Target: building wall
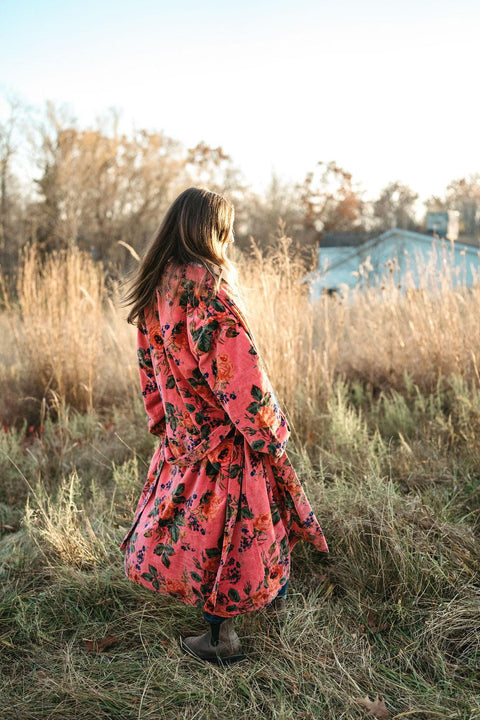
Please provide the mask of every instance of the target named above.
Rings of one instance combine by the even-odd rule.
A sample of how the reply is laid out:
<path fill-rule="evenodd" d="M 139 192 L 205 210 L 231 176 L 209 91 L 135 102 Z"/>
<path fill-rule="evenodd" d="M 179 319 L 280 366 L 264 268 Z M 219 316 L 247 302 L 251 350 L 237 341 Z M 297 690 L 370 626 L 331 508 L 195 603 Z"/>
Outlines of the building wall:
<path fill-rule="evenodd" d="M 342 294 L 349 288 L 358 286 L 379 285 L 389 278 L 402 287 L 427 287 L 440 282 L 442 276 L 450 278 L 454 287 L 472 286 L 478 277 L 480 269 L 480 249 L 463 244 L 434 239 L 430 236 L 396 229 L 388 231 L 358 247 L 328 247 L 319 249 L 318 269 L 303 279 L 309 283 L 311 300 L 317 298 L 327 291 L 336 291 Z"/>

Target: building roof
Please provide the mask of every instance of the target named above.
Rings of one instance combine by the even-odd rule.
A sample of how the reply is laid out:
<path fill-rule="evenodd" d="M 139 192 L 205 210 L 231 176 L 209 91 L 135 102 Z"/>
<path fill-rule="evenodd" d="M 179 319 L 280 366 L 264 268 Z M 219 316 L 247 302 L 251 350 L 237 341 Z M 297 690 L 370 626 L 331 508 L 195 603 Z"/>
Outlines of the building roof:
<path fill-rule="evenodd" d="M 325 232 L 322 236 L 320 243 L 320 247 L 355 247 L 362 244 L 367 240 L 373 237 L 377 236 L 378 232 L 370 231 L 361 231 L 353 232 L 349 231 L 335 232 Z"/>
<path fill-rule="evenodd" d="M 402 238 L 418 243 L 431 245 L 434 241 L 439 239 L 427 234 L 419 233 L 398 228 L 394 228 L 386 231 L 379 235 L 366 240 L 357 246 L 351 245 L 351 253 L 342 253 L 338 260 L 328 267 L 328 271 L 335 269 L 348 262 L 354 257 L 361 254 L 372 251 L 384 242 L 393 237 Z M 440 239 L 441 243 L 447 243 L 452 244 L 457 249 L 466 253 L 476 255 L 480 252 L 480 248 L 463 242 Z M 312 281 L 324 272 L 318 268 L 302 277 L 302 282 Z M 343 247 L 336 245 L 327 245 L 323 247 Z M 321 253 L 322 244 L 319 249 Z"/>

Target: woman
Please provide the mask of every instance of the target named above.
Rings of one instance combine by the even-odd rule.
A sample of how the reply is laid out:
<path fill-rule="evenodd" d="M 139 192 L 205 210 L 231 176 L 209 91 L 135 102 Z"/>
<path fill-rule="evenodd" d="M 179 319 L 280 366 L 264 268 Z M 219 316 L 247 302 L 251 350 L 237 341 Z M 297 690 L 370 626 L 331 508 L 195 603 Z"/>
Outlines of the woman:
<path fill-rule="evenodd" d="M 291 431 L 273 392 L 235 292 L 235 272 L 225 253 L 233 238 L 234 207 L 222 196 L 208 190 L 189 188 L 174 201 L 138 269 L 125 303 L 132 306 L 128 321 L 138 326 L 138 355 L 142 392 L 149 421 L 149 431 L 160 438 L 131 526 L 120 547 L 125 550 L 125 571 L 130 580 L 203 609 L 210 629 L 201 636 L 183 638 L 182 648 L 199 659 L 227 663 L 243 658 L 239 639 L 233 628 L 234 616 L 282 602 L 290 572 L 290 550 L 299 539 L 310 541 L 320 552 L 329 553 L 325 538 L 284 449 Z"/>

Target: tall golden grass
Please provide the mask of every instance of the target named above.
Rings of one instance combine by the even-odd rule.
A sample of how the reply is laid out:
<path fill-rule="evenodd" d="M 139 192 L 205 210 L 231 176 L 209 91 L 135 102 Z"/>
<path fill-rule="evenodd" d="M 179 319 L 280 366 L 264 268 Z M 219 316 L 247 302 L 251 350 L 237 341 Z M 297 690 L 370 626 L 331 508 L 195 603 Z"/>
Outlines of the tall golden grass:
<path fill-rule="evenodd" d="M 383 287 L 352 291 L 346 299 L 324 296 L 314 303 L 309 301 L 306 285 L 301 282 L 305 269 L 291 254 L 289 238 L 281 237 L 275 252 L 265 256 L 255 247 L 250 255 L 235 254 L 249 319 L 275 389 L 299 433 L 313 433 L 320 413 L 327 409 L 335 378 L 358 381 L 374 391 L 402 390 L 415 384 L 421 392 L 428 394 L 441 382 L 458 375 L 467 383 L 479 385 L 480 337 L 478 330 L 480 284 L 468 289 L 456 288 L 447 267 L 438 290 L 402 291 L 387 277 Z M 4 399 L 2 410 L 4 424 L 22 416 L 26 400 L 34 398 L 37 410 L 63 403 L 82 410 L 129 404 L 138 391 L 134 328 L 125 323 L 126 310 L 120 307 L 120 287 L 117 282 L 107 291 L 100 265 L 76 248 L 51 255 L 41 262 L 34 248 L 28 248 L 21 259 L 18 277 L 18 301 L 7 303 L 0 322 L 9 329 L 2 350 L 1 386 Z M 428 287 L 429 278 L 425 275 L 424 287 Z"/>

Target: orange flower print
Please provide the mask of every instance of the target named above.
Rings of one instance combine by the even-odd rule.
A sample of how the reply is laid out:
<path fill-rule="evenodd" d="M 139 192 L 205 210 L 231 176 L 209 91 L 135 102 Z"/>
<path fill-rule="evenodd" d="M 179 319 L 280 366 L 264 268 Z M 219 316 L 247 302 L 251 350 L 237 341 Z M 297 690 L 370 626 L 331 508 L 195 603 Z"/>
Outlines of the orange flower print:
<path fill-rule="evenodd" d="M 193 425 L 191 415 L 186 411 L 185 410 L 182 414 L 184 427 L 186 431 L 192 433 L 192 431 L 195 431 L 195 426 Z"/>
<path fill-rule="evenodd" d="M 208 503 L 202 508 L 204 516 L 208 519 L 212 519 L 217 515 L 219 510 L 223 503 L 222 499 L 218 495 L 214 494 L 211 497 Z"/>
<path fill-rule="evenodd" d="M 156 322 L 152 322 L 148 329 L 148 333 L 150 341 L 153 347 L 161 347 L 162 333 L 160 325 Z"/>
<path fill-rule="evenodd" d="M 188 340 L 188 336 L 186 330 L 185 331 L 175 336 L 174 340 L 176 348 L 182 350 L 188 350 L 189 346 Z"/>
<path fill-rule="evenodd" d="M 271 597 L 271 589 L 264 588 L 255 596 L 255 600 L 258 604 L 258 607 L 262 607 L 268 603 L 270 601 Z"/>
<path fill-rule="evenodd" d="M 271 514 L 269 513 L 265 513 L 258 515 L 254 518 L 253 523 L 254 529 L 259 532 L 265 532 L 271 527 L 272 523 Z"/>
<path fill-rule="evenodd" d="M 171 502 L 165 502 L 160 503 L 159 510 L 159 518 L 164 520 L 173 519 L 175 512 L 175 505 Z"/>
<path fill-rule="evenodd" d="M 223 441 L 216 447 L 208 451 L 207 455 L 208 459 L 212 464 L 220 461 L 220 455 L 225 452 L 225 449 L 229 447 L 229 441 Z"/>
<path fill-rule="evenodd" d="M 188 590 L 185 585 L 181 580 L 174 578 L 166 578 L 166 587 L 168 592 L 177 595 L 181 597 L 188 597 Z"/>
<path fill-rule="evenodd" d="M 217 364 L 217 376 L 220 382 L 227 382 L 234 377 L 233 370 L 233 364 L 229 358 L 228 354 L 222 354 L 218 355 Z"/>
<path fill-rule="evenodd" d="M 205 570 L 209 573 L 216 573 L 218 569 L 219 563 L 219 558 L 217 557 L 211 557 L 213 558 L 208 558 L 204 565 Z"/>
<path fill-rule="evenodd" d="M 257 428 L 271 427 L 275 424 L 276 418 L 273 408 L 269 407 L 260 407 L 258 412 L 255 418 L 255 424 Z"/>

